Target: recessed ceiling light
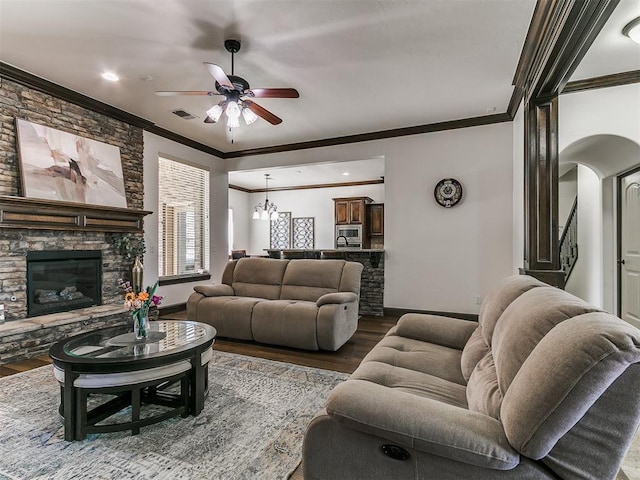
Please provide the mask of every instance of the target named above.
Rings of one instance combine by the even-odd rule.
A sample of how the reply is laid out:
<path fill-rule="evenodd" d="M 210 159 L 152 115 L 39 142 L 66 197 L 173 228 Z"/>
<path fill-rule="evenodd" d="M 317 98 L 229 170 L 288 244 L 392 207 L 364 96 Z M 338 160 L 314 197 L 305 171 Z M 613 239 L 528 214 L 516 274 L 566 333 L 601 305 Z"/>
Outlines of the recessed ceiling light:
<path fill-rule="evenodd" d="M 622 33 L 627 36 L 633 41 L 638 44 L 640 44 L 640 17 L 637 17 L 630 22 L 623 28 Z"/>
<path fill-rule="evenodd" d="M 348 172 L 343 172 L 342 175 L 344 176 L 348 176 L 351 174 Z"/>
<path fill-rule="evenodd" d="M 114 82 L 119 81 L 119 76 L 112 72 L 106 71 L 102 73 L 102 78 L 106 80 Z"/>

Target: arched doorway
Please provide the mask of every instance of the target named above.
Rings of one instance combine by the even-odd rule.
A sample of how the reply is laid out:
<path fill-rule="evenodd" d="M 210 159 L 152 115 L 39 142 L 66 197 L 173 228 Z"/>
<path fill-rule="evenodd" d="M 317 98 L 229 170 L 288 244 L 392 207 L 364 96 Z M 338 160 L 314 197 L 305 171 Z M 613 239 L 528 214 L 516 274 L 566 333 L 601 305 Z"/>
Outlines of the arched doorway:
<path fill-rule="evenodd" d="M 620 254 L 620 239 L 621 231 L 627 225 L 618 225 L 619 196 L 618 185 L 618 177 L 640 165 L 640 145 L 624 137 L 613 135 L 593 135 L 575 141 L 560 152 L 560 164 L 578 164 L 578 211 L 582 210 L 580 218 L 585 218 L 581 237 L 589 256 L 585 259 L 583 248 L 579 246 L 581 258 L 576 263 L 587 262 L 575 273 L 581 277 L 568 282 L 567 290 L 590 302 L 613 313 L 620 314 L 620 273 L 618 262 Z M 582 171 L 582 183 L 579 179 Z M 582 194 L 580 187 L 583 183 Z M 589 232 L 587 237 L 584 230 Z"/>

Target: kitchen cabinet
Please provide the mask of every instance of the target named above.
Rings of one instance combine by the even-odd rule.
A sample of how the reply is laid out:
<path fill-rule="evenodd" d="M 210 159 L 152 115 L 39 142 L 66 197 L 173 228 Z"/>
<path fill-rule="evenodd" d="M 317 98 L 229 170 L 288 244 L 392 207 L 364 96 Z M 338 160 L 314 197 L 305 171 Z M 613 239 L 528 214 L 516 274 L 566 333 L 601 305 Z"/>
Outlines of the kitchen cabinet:
<path fill-rule="evenodd" d="M 345 198 L 334 198 L 335 208 L 335 221 L 336 225 L 362 224 L 366 223 L 365 207 L 373 201 L 370 197 L 347 197 Z"/>
<path fill-rule="evenodd" d="M 378 204 L 372 204 L 367 206 L 368 216 L 368 232 L 369 236 L 375 237 L 384 235 L 384 204 L 380 203 Z"/>

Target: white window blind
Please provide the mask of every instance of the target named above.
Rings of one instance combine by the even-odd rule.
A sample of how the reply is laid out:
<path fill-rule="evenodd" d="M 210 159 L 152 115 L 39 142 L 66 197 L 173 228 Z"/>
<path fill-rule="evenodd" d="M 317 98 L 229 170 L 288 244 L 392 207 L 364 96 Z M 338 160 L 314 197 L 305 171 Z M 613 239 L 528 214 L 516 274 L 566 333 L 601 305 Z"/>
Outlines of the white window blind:
<path fill-rule="evenodd" d="M 231 255 L 231 252 L 234 248 L 234 226 L 233 209 L 229 207 L 228 212 L 228 237 L 229 255 Z"/>
<path fill-rule="evenodd" d="M 159 273 L 160 277 L 201 273 L 209 270 L 209 172 L 204 169 L 160 157 L 159 162 L 159 234 Z"/>

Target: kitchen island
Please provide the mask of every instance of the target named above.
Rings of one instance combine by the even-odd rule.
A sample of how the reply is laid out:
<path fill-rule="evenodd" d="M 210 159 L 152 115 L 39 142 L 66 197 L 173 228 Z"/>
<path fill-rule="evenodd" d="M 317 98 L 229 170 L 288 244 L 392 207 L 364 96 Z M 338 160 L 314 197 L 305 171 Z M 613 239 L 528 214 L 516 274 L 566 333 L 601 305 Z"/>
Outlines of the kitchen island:
<path fill-rule="evenodd" d="M 271 258 L 300 259 L 341 259 L 361 263 L 364 267 L 362 272 L 359 307 L 359 313 L 362 315 L 383 316 L 384 278 L 384 249 L 359 249 L 346 247 L 335 249 L 268 249 L 267 252 Z"/>

